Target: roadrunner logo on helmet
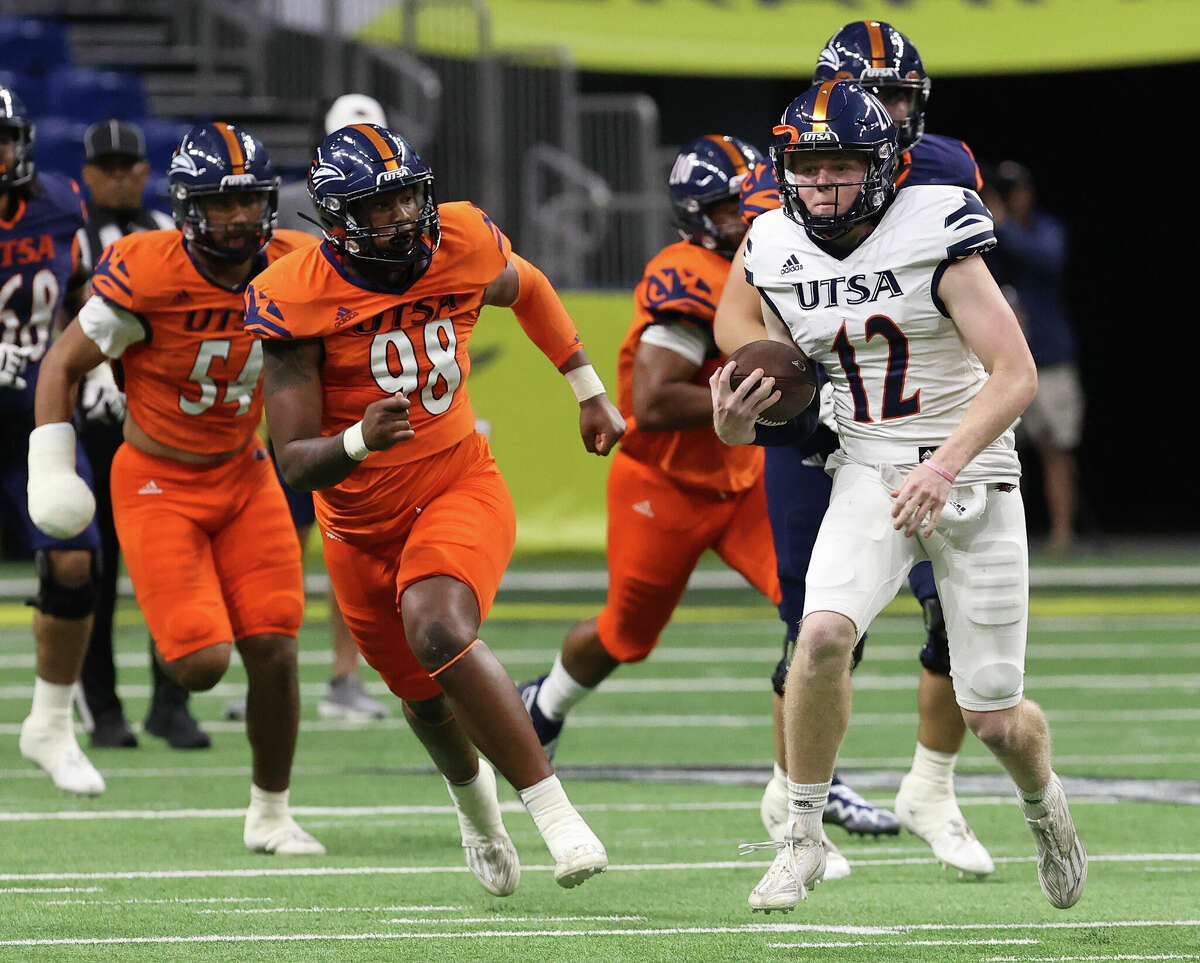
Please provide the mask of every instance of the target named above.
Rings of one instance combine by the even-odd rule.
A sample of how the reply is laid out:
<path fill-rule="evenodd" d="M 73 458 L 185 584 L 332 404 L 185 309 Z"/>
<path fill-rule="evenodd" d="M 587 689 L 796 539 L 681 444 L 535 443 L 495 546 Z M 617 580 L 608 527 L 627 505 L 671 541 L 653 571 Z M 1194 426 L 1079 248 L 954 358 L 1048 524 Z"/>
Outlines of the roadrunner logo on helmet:
<path fill-rule="evenodd" d="M 337 252 L 364 260 L 409 267 L 414 278 L 426 270 L 441 241 L 433 174 L 406 138 L 380 125 L 361 123 L 346 126 L 328 135 L 318 148 L 310 170 L 308 190 L 327 241 Z M 389 192 L 411 190 L 417 213 L 416 218 L 372 226 L 362 214 L 360 201 Z"/>
<path fill-rule="evenodd" d="M 790 104 L 773 130 L 774 142 L 770 151 L 780 189 L 781 205 L 786 215 L 803 226 L 810 235 L 821 240 L 831 240 L 842 235 L 852 226 L 879 214 L 894 196 L 898 162 L 896 127 L 880 101 L 855 83 L 848 81 L 829 81 L 816 84 Z M 838 182 L 835 189 L 838 200 L 833 214 L 817 215 L 811 213 L 799 195 L 800 183 L 792 168 L 798 162 L 821 152 L 848 152 L 860 156 L 867 168 L 860 180 Z M 842 190 L 853 190 L 858 193 L 854 202 L 844 213 L 837 213 Z"/>
<path fill-rule="evenodd" d="M 13 159 L 11 165 L 0 164 L 0 188 L 5 190 L 30 183 L 34 177 L 33 145 L 35 136 L 35 127 L 29 118 L 23 102 L 11 88 L 0 84 L 0 128 L 8 132 L 12 143 Z"/>
<path fill-rule="evenodd" d="M 732 230 L 722 230 L 710 217 L 710 206 L 718 202 L 739 196 L 743 181 L 756 164 L 765 160 L 760 151 L 748 142 L 732 136 L 711 134 L 699 138 L 683 146 L 677 155 L 668 178 L 668 186 L 676 226 L 683 239 L 731 257 L 736 250 L 745 231 L 745 224 L 738 225 Z"/>
<path fill-rule="evenodd" d="M 172 213 L 189 244 L 211 256 L 225 261 L 241 261 L 253 256 L 269 243 L 276 223 L 279 181 L 263 144 L 237 125 L 215 122 L 194 127 L 185 134 L 172 158 L 168 171 L 168 191 Z M 212 200 L 232 195 L 258 195 L 260 200 L 259 215 L 250 221 L 215 224 L 207 209 Z"/>

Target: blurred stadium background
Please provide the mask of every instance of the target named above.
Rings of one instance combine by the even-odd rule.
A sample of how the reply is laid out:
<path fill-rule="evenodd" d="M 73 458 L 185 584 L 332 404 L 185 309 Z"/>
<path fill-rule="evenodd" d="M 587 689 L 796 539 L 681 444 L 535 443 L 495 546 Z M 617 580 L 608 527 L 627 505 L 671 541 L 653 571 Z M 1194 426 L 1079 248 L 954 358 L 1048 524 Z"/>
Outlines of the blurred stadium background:
<path fill-rule="evenodd" d="M 1200 959 L 1195 913 L 1196 807 L 1174 807 L 1180 783 L 1197 796 L 1196 698 L 1200 688 L 1200 516 L 1180 485 L 1195 396 L 1188 371 L 1196 204 L 1188 135 L 1200 65 L 1200 2 L 1178 0 L 487 0 L 0 0 L 0 82 L 16 87 L 37 123 L 37 165 L 78 177 L 85 125 L 113 115 L 143 124 L 154 172 L 147 201 L 161 207 L 167 161 L 181 133 L 193 120 L 240 120 L 267 145 L 286 180 L 304 176 L 325 104 L 347 90 L 372 94 L 436 171 L 440 199 L 473 199 L 562 290 L 601 373 L 612 386 L 617 348 L 631 316 L 630 292 L 650 256 L 673 237 L 663 182 L 677 145 L 706 132 L 729 132 L 764 147 L 777 114 L 806 84 L 819 46 L 848 19 L 888 19 L 916 41 L 934 82 L 927 129 L 965 139 L 981 161 L 1018 160 L 1033 170 L 1042 206 L 1066 220 L 1073 244 L 1068 281 L 1088 407 L 1080 459 L 1081 551 L 1065 561 L 1034 555 L 1032 645 L 1051 643 L 1031 672 L 1051 677 L 1070 776 L 1161 780 L 1122 798 L 1156 798 L 1137 812 L 1141 835 L 1112 819 L 1096 851 L 1111 858 L 1080 932 L 1064 931 L 1044 946 L 1067 959 Z M 648 817 L 594 816 L 616 838 L 616 862 L 673 857 L 623 833 L 678 834 L 667 814 L 681 797 L 733 820 L 692 825 L 695 850 L 726 860 L 734 838 L 756 838 L 757 777 L 770 766 L 766 681 L 779 626 L 736 578 L 706 561 L 664 646 L 664 667 L 641 667 L 580 717 L 577 762 L 745 766 L 750 777 L 652 792 L 599 781 L 577 791 L 597 812 L 648 811 Z M 479 325 L 471 394 L 519 506 L 518 560 L 487 630 L 518 680 L 543 670 L 567 626 L 602 604 L 605 464 L 576 450 L 570 395 L 505 311 Z M 154 807 L 241 807 L 246 757 L 236 726 L 221 727 L 218 704 L 242 686 L 237 671 L 196 710 L 218 736 L 218 748 L 194 774 L 164 747 L 140 749 L 98 802 L 67 800 L 17 766 L 15 736 L 33 672 L 25 598 L 34 584 L 27 561 L 3 565 L 0 642 L 5 770 L 0 777 L 0 825 L 10 894 L 108 887 L 107 895 L 146 905 L 196 894 L 188 882 L 98 882 L 88 872 L 172 868 L 175 843 L 153 833 Z M 344 871 L 414 860 L 435 866 L 460 859 L 444 839 L 452 818 L 432 777 L 398 782 L 425 762 L 396 726 L 353 736 L 319 724 L 307 698 L 296 781 L 303 801 L 319 805 Z M 743 919 L 739 902 L 760 871 L 716 865 L 675 888 L 705 891 L 693 905 L 665 898 L 652 873 L 636 899 L 603 898 L 590 911 L 672 918 L 681 929 L 625 959 L 760 959 L 797 944 L 714 943 L 693 927 Z M 847 751 L 869 771 L 902 770 L 911 747 L 915 658 L 901 664 L 901 648 L 916 638 L 916 612 L 901 599 L 880 632 L 881 653 L 861 704 L 871 718 L 852 730 Z M 863 923 L 920 925 L 920 913 L 975 920 L 984 901 L 1011 925 L 1048 918 L 1027 865 L 1013 901 L 928 885 L 928 865 L 902 871 L 909 904 L 886 894 L 866 909 L 814 907 L 815 923 Z M 211 903 L 278 899 L 271 878 L 248 883 L 228 812 L 195 808 L 182 866 L 226 867 L 222 884 L 195 883 Z M 7 932 L 25 937 L 190 931 L 207 917 L 63 916 L 14 895 Z M 308 880 L 295 899 L 329 903 L 453 902 L 480 909 L 479 892 L 458 876 L 420 878 L 417 897 L 396 897 L 387 874 L 354 891 Z M 967 812 L 1001 859 L 1021 863 L 1029 839 L 984 782 Z M 130 601 L 120 619 L 121 690 L 133 707 L 145 696 L 144 628 Z M 300 642 L 306 697 L 323 681 L 329 653 L 317 599 Z M 921 860 L 908 850 L 850 851 L 864 883 Z M 1036 458 L 1025 460 L 1033 547 L 1046 527 Z M 1116 918 L 1158 920 L 1164 937 L 1095 935 Z M 725 645 L 713 624 L 739 638 L 731 657 L 687 660 L 687 647 Z M 530 912 L 562 912 L 544 878 L 530 878 Z M 413 803 L 413 808 L 338 817 L 338 807 L 364 800 Z M 976 746 L 964 756 L 963 773 L 995 773 L 995 766 Z M 959 958 L 893 945 L 875 959 Z M 427 941 L 421 959 L 461 959 L 462 948 Z M 861 784 L 877 802 L 890 802 L 888 775 Z M 0 958 L 27 959 L 30 945 L 8 949 L 0 938 Z M 341 959 L 333 950 L 305 944 L 306 958 Z M 60 813 L 128 823 L 58 822 Z M 378 912 L 348 926 L 379 929 Z M 103 752 L 94 760 L 107 774 L 117 763 Z M 569 956 L 598 958 L 580 940 Z M 560 942 L 536 958 L 566 958 Z M 89 959 L 86 945 L 55 959 Z M 312 558 L 316 595 L 326 583 Z M 517 842 L 536 853 L 529 830 Z M 757 644 L 762 658 L 737 657 Z"/>

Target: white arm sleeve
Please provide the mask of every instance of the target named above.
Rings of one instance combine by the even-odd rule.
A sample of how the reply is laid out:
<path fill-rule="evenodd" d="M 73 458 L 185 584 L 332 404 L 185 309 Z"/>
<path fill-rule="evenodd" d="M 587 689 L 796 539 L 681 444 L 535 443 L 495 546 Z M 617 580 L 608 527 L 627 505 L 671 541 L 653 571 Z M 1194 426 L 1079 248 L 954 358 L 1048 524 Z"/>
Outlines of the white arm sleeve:
<path fill-rule="evenodd" d="M 112 303 L 97 295 L 92 295 L 79 312 L 78 320 L 83 331 L 109 358 L 119 358 L 129 345 L 145 339 L 147 334 L 143 323 L 135 314 Z"/>
<path fill-rule="evenodd" d="M 690 325 L 680 322 L 664 322 L 651 325 L 643 331 L 640 340 L 645 343 L 673 351 L 698 366 L 702 366 L 712 347 L 712 341 L 705 333 Z"/>

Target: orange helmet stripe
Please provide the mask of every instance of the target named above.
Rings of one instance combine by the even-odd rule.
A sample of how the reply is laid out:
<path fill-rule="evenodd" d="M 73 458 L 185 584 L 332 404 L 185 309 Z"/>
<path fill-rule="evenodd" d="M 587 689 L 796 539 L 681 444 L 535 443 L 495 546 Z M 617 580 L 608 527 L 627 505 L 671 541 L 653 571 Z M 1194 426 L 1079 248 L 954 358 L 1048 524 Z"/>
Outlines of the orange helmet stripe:
<path fill-rule="evenodd" d="M 380 155 L 380 160 L 384 162 L 385 170 L 389 171 L 398 169 L 400 165 L 396 160 L 394 152 L 390 144 L 372 127 L 366 124 L 354 124 L 351 128 L 365 135 Z"/>
<path fill-rule="evenodd" d="M 820 88 L 816 96 L 813 111 L 813 132 L 819 132 L 827 131 L 827 118 L 828 102 L 836 81 L 826 81 Z"/>
<path fill-rule="evenodd" d="M 875 21 L 865 21 L 871 46 L 872 67 L 883 68 L 887 66 L 887 49 L 879 22 Z"/>
<path fill-rule="evenodd" d="M 221 134 L 225 142 L 233 168 L 232 173 L 236 175 L 245 173 L 245 157 L 239 140 L 227 123 L 215 121 L 214 125 Z"/>
<path fill-rule="evenodd" d="M 744 174 L 748 172 L 748 168 L 743 155 L 732 143 L 720 135 L 706 135 L 706 139 L 710 140 L 722 148 L 729 158 L 734 167 L 736 174 Z"/>

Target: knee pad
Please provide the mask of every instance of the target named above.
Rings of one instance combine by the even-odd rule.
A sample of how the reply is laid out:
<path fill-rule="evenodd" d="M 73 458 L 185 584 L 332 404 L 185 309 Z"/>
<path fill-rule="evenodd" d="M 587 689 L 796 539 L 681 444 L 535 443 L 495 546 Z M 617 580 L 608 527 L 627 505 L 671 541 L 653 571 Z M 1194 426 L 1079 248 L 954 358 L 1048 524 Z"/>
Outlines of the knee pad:
<path fill-rule="evenodd" d="M 279 634 L 291 636 L 296 636 L 302 623 L 304 610 L 303 600 L 291 592 L 278 592 L 267 597 L 263 603 L 263 611 L 270 614 L 272 622 L 276 625 Z"/>
<path fill-rule="evenodd" d="M 184 604 L 173 609 L 165 622 L 165 638 L 158 640 L 164 653 L 172 653 L 181 649 L 186 652 L 195 650 L 196 644 L 205 640 L 222 641 L 212 638 L 217 629 L 217 623 L 207 609 L 201 606 Z"/>
<path fill-rule="evenodd" d="M 1021 668 L 1011 663 L 991 663 L 980 667 L 971 675 L 968 681 L 971 691 L 985 701 L 997 701 L 1007 699 L 1018 694 L 1021 690 L 1023 682 L 1023 673 Z"/>
<path fill-rule="evenodd" d="M 934 673 L 949 677 L 951 668 L 946 627 L 940 600 L 936 597 L 924 599 L 922 603 L 927 640 L 920 653 L 920 661 L 923 667 Z"/>
<path fill-rule="evenodd" d="M 93 614 L 98 594 L 99 561 L 95 552 L 90 552 L 91 561 L 87 581 L 77 586 L 62 585 L 55 577 L 48 550 L 39 550 L 35 555 L 35 571 L 38 578 L 38 596 L 26 600 L 26 604 L 46 615 L 58 618 L 80 620 Z"/>

